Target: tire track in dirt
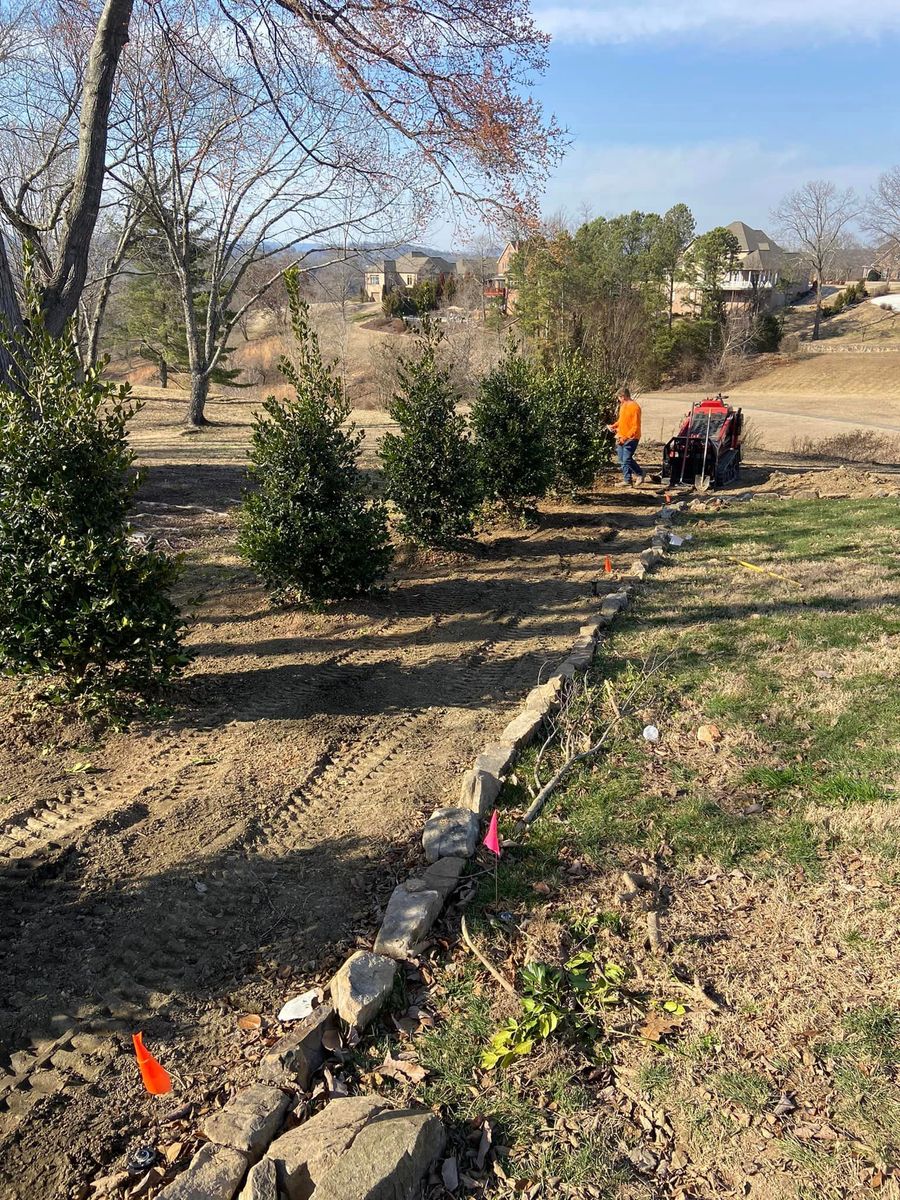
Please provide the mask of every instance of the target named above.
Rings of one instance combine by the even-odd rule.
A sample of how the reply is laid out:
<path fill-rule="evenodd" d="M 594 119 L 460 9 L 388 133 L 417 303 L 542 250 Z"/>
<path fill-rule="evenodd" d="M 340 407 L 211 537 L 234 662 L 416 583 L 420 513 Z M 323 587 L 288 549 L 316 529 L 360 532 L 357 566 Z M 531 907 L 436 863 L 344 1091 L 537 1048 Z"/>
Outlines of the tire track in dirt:
<path fill-rule="evenodd" d="M 277 935 L 276 959 L 294 961 L 334 941 L 369 903 L 353 888 L 354 876 L 378 863 L 380 846 L 395 843 L 404 811 L 416 827 L 425 806 L 444 802 L 472 748 L 483 742 L 485 713 L 502 727 L 504 700 L 518 702 L 545 663 L 562 658 L 589 603 L 588 581 L 597 574 L 595 549 L 610 527 L 576 520 L 572 526 L 508 538 L 494 556 L 469 565 L 463 580 L 445 565 L 398 590 L 392 610 L 349 628 L 330 626 L 325 637 L 353 641 L 322 653 L 323 635 L 314 626 L 307 651 L 303 623 L 262 618 L 261 628 L 240 620 L 228 635 L 234 643 L 269 637 L 257 658 L 245 651 L 224 671 L 208 659 L 214 702 L 205 699 L 191 727 L 168 730 L 137 766 L 82 779 L 61 813 L 54 797 L 10 823 L 10 842 L 0 846 L 0 888 L 5 850 L 16 879 L 10 921 L 24 950 L 35 948 L 34 990 L 67 978 L 40 948 L 40 925 L 48 911 L 69 935 L 64 954 L 79 963 L 81 984 L 60 994 L 60 1010 L 30 1021 L 16 994 L 15 1057 L 0 1063 L 0 1132 L 28 1129 L 28 1145 L 52 1147 L 40 1117 L 27 1115 L 45 1096 L 77 1096 L 75 1084 L 104 1069 L 97 1047 L 107 1044 L 110 1030 L 136 1028 L 155 1013 L 172 1014 L 195 1050 L 207 1036 L 198 1023 L 206 998 L 249 983 L 246 943 L 256 952 Z M 144 915 L 123 939 L 117 905 Z M 505 545 L 529 547 L 525 555 L 507 553 Z M 336 847 L 322 858 L 323 833 Z M 178 844 L 189 829 L 192 854 Z"/>

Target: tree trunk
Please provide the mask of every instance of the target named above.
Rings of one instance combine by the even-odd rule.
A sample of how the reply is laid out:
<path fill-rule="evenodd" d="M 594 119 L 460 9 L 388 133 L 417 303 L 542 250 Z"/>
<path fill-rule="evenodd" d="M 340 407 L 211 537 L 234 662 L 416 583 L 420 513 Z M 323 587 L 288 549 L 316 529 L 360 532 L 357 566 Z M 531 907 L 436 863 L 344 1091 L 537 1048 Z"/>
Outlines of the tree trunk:
<path fill-rule="evenodd" d="M 168 378 L 168 365 L 166 360 L 161 356 L 157 363 L 158 369 L 159 387 L 165 389 L 167 388 Z"/>
<path fill-rule="evenodd" d="M 814 341 L 819 339 L 822 303 L 822 288 L 820 272 L 816 282 L 816 305 L 812 338 Z"/>
<path fill-rule="evenodd" d="M 54 269 L 43 290 L 42 302 L 47 330 L 54 336 L 60 335 L 69 319 L 76 311 L 86 279 L 90 244 L 99 211 L 105 174 L 109 116 L 114 83 L 120 57 L 127 40 L 134 0 L 106 0 L 100 16 L 85 71 L 80 118 L 79 146 L 71 193 L 64 217 L 58 257 Z"/>
<path fill-rule="evenodd" d="M 209 377 L 205 374 L 196 374 L 192 373 L 191 378 L 190 399 L 187 424 L 197 428 L 210 424 L 205 416 L 205 405 L 207 400 L 209 387 Z"/>
<path fill-rule="evenodd" d="M 8 380 L 12 361 L 5 339 L 14 334 L 21 328 L 21 314 L 2 232 L 0 227 L 0 386 Z"/>

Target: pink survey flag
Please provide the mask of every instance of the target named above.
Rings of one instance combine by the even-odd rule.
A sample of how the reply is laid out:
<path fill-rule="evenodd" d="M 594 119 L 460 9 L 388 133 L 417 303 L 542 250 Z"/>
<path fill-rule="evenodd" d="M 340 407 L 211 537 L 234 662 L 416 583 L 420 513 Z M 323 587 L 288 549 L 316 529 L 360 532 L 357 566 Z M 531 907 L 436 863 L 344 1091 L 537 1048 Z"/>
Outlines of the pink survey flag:
<path fill-rule="evenodd" d="M 495 855 L 499 859 L 501 852 L 498 835 L 498 813 L 495 809 L 490 820 L 487 832 L 483 841 L 483 845 Z"/>

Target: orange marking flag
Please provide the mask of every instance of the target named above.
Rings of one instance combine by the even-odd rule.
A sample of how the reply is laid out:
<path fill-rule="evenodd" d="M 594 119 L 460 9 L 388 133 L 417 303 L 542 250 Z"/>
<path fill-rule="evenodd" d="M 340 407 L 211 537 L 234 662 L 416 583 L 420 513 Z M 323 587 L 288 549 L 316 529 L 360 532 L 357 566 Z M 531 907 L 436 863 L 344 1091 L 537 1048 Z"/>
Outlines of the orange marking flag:
<path fill-rule="evenodd" d="M 147 1091 L 154 1095 L 161 1095 L 170 1092 L 172 1088 L 171 1079 L 168 1073 L 144 1046 L 141 1032 L 132 1035 L 136 1058 L 144 1085 Z"/>
<path fill-rule="evenodd" d="M 498 834 L 498 811 L 494 809 L 487 832 L 483 841 L 483 845 L 499 859 L 501 855 L 501 851 Z"/>

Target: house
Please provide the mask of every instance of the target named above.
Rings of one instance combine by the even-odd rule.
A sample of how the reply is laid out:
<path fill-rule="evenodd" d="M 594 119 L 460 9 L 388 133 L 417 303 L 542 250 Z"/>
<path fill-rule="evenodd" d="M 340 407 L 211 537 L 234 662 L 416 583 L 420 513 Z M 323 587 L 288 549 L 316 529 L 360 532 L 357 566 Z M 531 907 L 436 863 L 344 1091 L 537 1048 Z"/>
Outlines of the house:
<path fill-rule="evenodd" d="M 393 290 L 409 290 L 417 284 L 429 280 L 436 281 L 456 274 L 456 264 L 441 257 L 418 251 L 410 251 L 393 259 L 387 258 L 368 266 L 365 277 L 365 289 L 367 298 L 371 301 L 381 301 L 386 291 Z"/>
<path fill-rule="evenodd" d="M 734 266 L 724 279 L 725 302 L 728 307 L 737 307 L 751 304 L 757 307 L 781 307 L 810 289 L 809 271 L 797 255 L 783 249 L 763 230 L 753 228 L 741 221 L 734 221 L 726 227 L 737 239 L 739 250 Z M 689 284 L 676 284 L 673 309 L 677 314 L 695 310 L 697 299 L 696 288 Z"/>
<path fill-rule="evenodd" d="M 512 241 L 507 243 L 499 258 L 485 262 L 481 278 L 483 287 L 484 298 L 499 303 L 503 310 L 513 308 L 515 300 L 515 289 L 511 290 L 509 277 L 512 261 L 520 248 L 520 242 Z"/>

